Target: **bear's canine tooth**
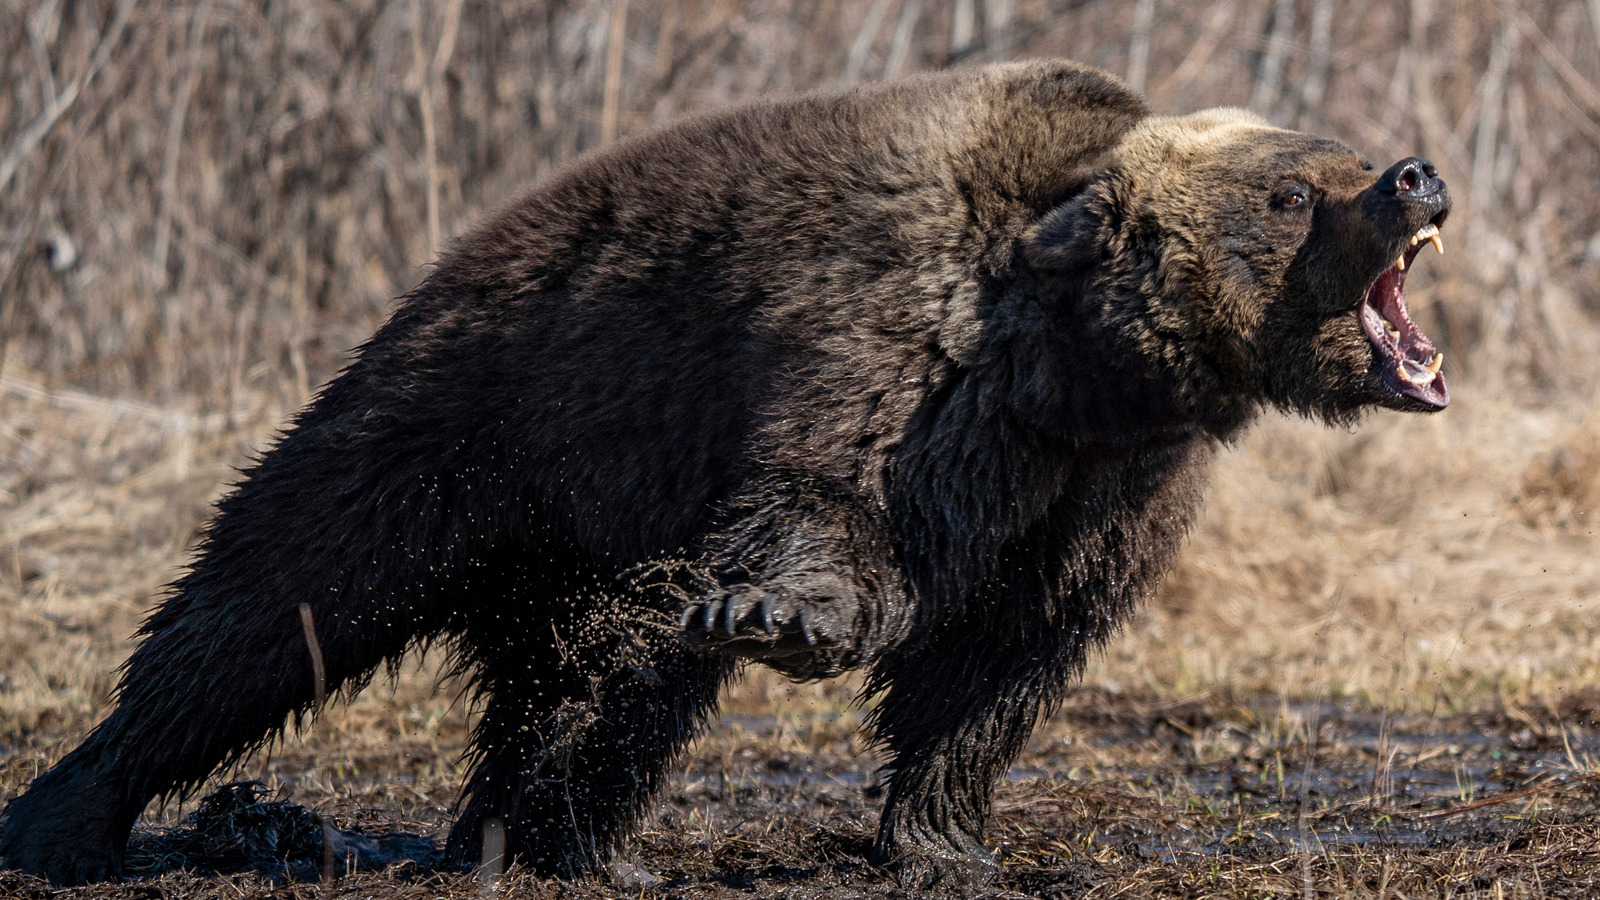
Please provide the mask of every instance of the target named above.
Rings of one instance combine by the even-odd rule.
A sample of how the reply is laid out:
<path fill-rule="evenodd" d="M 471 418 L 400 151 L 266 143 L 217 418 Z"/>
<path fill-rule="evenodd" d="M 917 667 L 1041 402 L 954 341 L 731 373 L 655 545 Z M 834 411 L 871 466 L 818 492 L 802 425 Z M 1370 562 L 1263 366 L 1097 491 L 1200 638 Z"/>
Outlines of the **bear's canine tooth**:
<path fill-rule="evenodd" d="M 1417 231 L 1410 239 L 1409 246 L 1415 246 L 1425 240 L 1431 242 L 1439 253 L 1443 255 L 1442 241 L 1438 227 L 1430 223 Z"/>
<path fill-rule="evenodd" d="M 1442 367 L 1443 353 L 1437 351 L 1433 359 L 1423 367 L 1436 375 Z"/>
<path fill-rule="evenodd" d="M 1437 370 L 1422 365 L 1408 359 L 1397 363 L 1397 374 L 1405 382 L 1419 386 L 1425 386 L 1432 383 L 1437 377 Z M 1408 363 L 1420 371 L 1414 375 L 1408 368 Z M 1437 362 L 1440 357 L 1436 357 Z"/>
<path fill-rule="evenodd" d="M 1401 271 L 1405 271 L 1405 260 L 1403 252 L 1395 261 L 1395 267 Z"/>

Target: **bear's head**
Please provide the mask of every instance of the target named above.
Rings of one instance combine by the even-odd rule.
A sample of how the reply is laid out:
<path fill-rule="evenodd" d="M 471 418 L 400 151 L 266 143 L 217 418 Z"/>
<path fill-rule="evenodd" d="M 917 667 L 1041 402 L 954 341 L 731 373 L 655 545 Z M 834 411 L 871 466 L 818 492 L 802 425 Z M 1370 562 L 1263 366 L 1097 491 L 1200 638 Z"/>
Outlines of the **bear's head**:
<path fill-rule="evenodd" d="M 1271 127 L 1248 111 L 1221 109 L 1180 117 L 1144 119 L 1125 136 L 1108 165 L 1089 176 L 1084 190 L 1046 214 L 1025 242 L 1026 257 L 1034 269 L 1070 283 L 1126 359 L 1171 389 L 1180 407 L 1217 422 L 1241 418 L 1261 403 L 1345 422 L 1370 405 L 1414 411 L 1438 411 L 1449 403 L 1439 352 L 1408 316 L 1402 288 L 1417 252 L 1430 244 L 1443 253 L 1438 232 L 1450 209 L 1448 192 L 1430 162 L 1408 158 L 1382 172 L 1338 141 Z"/>

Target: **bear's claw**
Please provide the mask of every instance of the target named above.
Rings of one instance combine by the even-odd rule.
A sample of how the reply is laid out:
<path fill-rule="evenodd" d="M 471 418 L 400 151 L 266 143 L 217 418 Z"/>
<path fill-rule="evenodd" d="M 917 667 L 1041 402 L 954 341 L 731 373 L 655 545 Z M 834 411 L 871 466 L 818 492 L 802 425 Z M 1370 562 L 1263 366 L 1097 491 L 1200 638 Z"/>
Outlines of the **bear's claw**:
<path fill-rule="evenodd" d="M 691 642 L 752 659 L 768 661 L 829 651 L 840 643 L 821 627 L 823 618 L 812 603 L 803 601 L 788 609 L 780 596 L 751 589 L 735 592 L 688 606 L 680 616 L 680 626 Z"/>

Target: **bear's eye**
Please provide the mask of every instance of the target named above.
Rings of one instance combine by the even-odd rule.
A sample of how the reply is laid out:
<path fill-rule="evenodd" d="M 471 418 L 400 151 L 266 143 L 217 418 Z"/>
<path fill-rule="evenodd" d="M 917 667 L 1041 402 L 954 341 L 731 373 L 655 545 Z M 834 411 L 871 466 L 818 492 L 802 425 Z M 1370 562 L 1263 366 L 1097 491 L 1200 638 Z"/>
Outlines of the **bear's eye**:
<path fill-rule="evenodd" d="M 1309 202 L 1310 198 L 1309 189 L 1299 185 L 1290 185 L 1281 188 L 1274 194 L 1272 202 L 1275 207 L 1286 210 L 1295 210 L 1305 207 Z"/>

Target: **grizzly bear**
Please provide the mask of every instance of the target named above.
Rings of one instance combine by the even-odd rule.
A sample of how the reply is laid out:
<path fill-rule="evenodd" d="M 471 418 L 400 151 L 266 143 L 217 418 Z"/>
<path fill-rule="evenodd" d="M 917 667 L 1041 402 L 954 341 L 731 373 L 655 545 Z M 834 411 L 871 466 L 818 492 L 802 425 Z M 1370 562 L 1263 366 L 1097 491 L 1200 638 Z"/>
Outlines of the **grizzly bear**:
<path fill-rule="evenodd" d="M 865 669 L 871 738 L 886 752 L 886 798 L 872 860 L 915 873 L 983 873 L 992 863 L 982 837 L 993 785 L 1086 661 L 1168 569 L 1198 506 L 1209 459 L 1266 407 L 1347 424 L 1369 407 L 1432 412 L 1448 402 L 1440 355 L 1409 318 L 1402 292 L 1413 256 L 1436 238 L 1450 200 L 1431 163 L 1410 157 L 1381 172 L 1338 141 L 1277 129 L 1237 109 L 1163 119 L 1113 77 L 1064 62 L 1031 62 L 944 73 L 695 117 L 582 158 L 464 236 L 222 501 L 188 571 L 144 625 L 107 719 L 7 807 L 0 838 L 4 865 L 70 884 L 117 876 L 132 823 L 151 799 L 186 793 L 313 711 L 322 690 L 356 691 L 378 667 L 419 643 L 442 641 L 455 650 L 481 704 L 462 804 L 444 851 L 458 865 L 477 861 L 486 822 L 503 821 L 508 854 L 539 872 L 568 875 L 601 865 L 644 815 L 674 756 L 700 730 L 740 660 L 756 660 L 802 680 Z"/>

